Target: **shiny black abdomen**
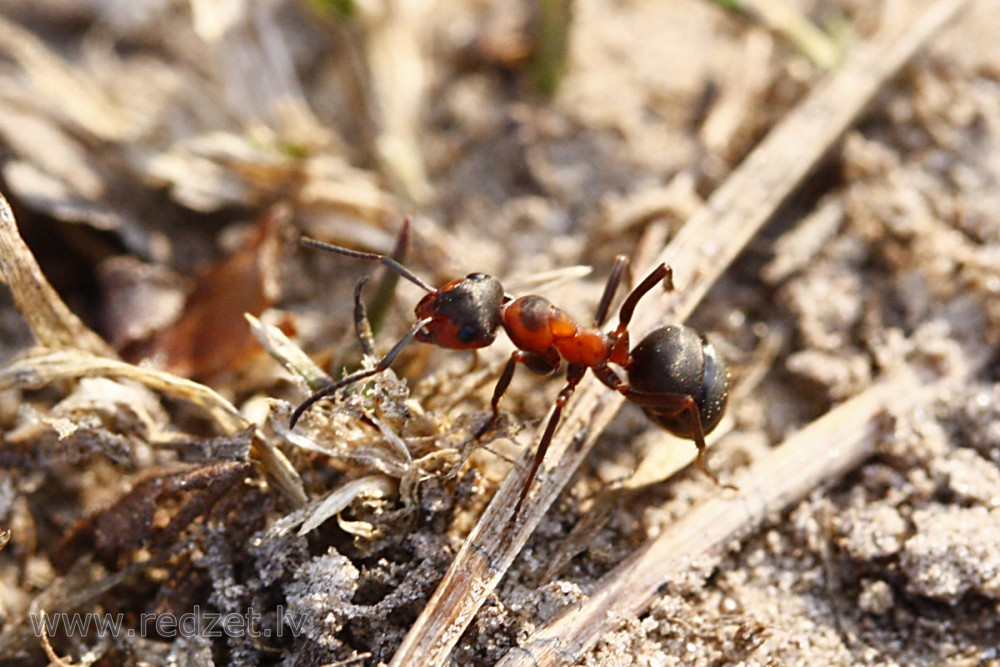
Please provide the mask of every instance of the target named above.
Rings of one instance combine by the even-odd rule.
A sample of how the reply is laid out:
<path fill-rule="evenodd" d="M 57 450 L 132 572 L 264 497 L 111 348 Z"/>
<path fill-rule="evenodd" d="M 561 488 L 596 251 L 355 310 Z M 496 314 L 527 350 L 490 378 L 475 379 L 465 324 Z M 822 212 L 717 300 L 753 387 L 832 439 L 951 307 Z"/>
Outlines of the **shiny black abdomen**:
<path fill-rule="evenodd" d="M 692 397 L 699 410 L 703 431 L 706 435 L 717 426 L 725 411 L 729 385 L 727 368 L 715 349 L 698 331 L 684 325 L 671 325 L 654 330 L 639 342 L 631 351 L 631 362 L 628 373 L 630 386 L 635 390 L 650 394 L 671 394 Z M 690 415 L 679 409 L 642 408 L 651 419 L 676 435 L 687 438 L 693 438 Z"/>

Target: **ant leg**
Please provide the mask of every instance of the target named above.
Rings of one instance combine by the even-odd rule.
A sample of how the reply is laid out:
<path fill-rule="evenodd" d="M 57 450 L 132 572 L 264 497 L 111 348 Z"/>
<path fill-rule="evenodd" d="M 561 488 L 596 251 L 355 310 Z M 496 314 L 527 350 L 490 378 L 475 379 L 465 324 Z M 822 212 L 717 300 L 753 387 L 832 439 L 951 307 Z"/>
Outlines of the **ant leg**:
<path fill-rule="evenodd" d="M 619 323 L 615 330 L 610 333 L 612 344 L 609 360 L 624 367 L 630 363 L 630 339 L 628 328 L 636 307 L 640 299 L 651 290 L 662 280 L 666 289 L 671 292 L 673 288 L 672 268 L 661 263 L 638 285 L 627 295 L 620 308 L 619 315 Z"/>
<path fill-rule="evenodd" d="M 665 408 L 671 409 L 678 408 L 678 414 L 685 412 L 689 415 L 691 436 L 697 448 L 695 463 L 696 468 L 711 479 L 715 485 L 721 486 L 720 481 L 714 473 L 708 469 L 705 459 L 707 447 L 700 416 L 700 411 L 693 397 L 688 395 L 665 394 L 655 398 L 643 398 L 637 401 L 635 394 L 625 393 L 626 398 L 642 407 Z M 648 402 L 654 405 L 643 405 Z"/>
<path fill-rule="evenodd" d="M 567 370 L 567 383 L 557 397 L 553 411 L 539 444 L 530 470 L 527 476 L 512 514 L 508 521 L 513 524 L 519 515 L 522 506 L 526 498 L 550 444 L 564 408 L 567 403 L 574 393 L 576 387 L 585 375 L 587 367 L 580 365 L 570 365 Z"/>
<path fill-rule="evenodd" d="M 497 423 L 500 417 L 499 403 L 511 383 L 518 363 L 522 363 L 535 372 L 546 376 L 557 370 L 560 364 L 558 354 L 546 356 L 517 350 L 512 353 L 496 384 L 491 402 L 492 418 L 475 434 L 475 439 L 479 439 Z"/>
<path fill-rule="evenodd" d="M 510 357 L 501 374 L 495 387 L 491 402 L 492 416 L 491 423 L 496 422 L 499 418 L 499 403 L 502 397 L 508 388 L 514 375 L 519 358 L 522 353 L 516 350 Z"/>
<path fill-rule="evenodd" d="M 619 392 L 630 402 L 642 408 L 671 415 L 678 415 L 685 411 L 689 417 L 690 438 L 694 443 L 697 449 L 695 464 L 699 471 L 711 479 L 715 485 L 729 489 L 737 490 L 735 486 L 728 484 L 722 484 L 718 478 L 707 466 L 706 457 L 707 446 L 699 408 L 693 396 L 684 394 L 639 392 L 626 385 L 612 369 L 605 364 L 594 368 L 593 371 L 600 381 L 611 389 Z M 650 416 L 662 426 L 663 424 L 657 420 L 655 414 Z"/>
<path fill-rule="evenodd" d="M 667 291 L 674 290 L 672 269 L 668 266 L 661 263 L 638 285 L 628 294 L 619 311 L 619 324 L 615 333 L 620 335 L 626 331 L 639 300 L 662 280 Z"/>
<path fill-rule="evenodd" d="M 431 322 L 433 318 L 425 318 L 415 323 L 410 329 L 378 363 L 373 369 L 356 372 L 315 392 L 294 410 L 290 420 L 290 428 L 294 428 L 300 417 L 316 402 L 333 394 L 340 389 L 344 387 L 382 372 L 389 368 L 389 367 L 405 346 L 409 343 L 419 330 Z"/>
<path fill-rule="evenodd" d="M 699 409 L 693 396 L 687 395 L 666 393 L 662 394 L 652 394 L 636 391 L 624 386 L 618 390 L 631 402 L 641 407 L 653 410 L 676 414 L 685 412 L 689 415 L 690 438 L 697 447 L 697 455 L 695 461 L 697 469 L 711 479 L 715 485 L 732 490 L 739 490 L 735 486 L 728 484 L 722 484 L 716 475 L 708 468 L 706 460 L 707 447 Z"/>
<path fill-rule="evenodd" d="M 611 302 L 621 281 L 622 276 L 628 267 L 628 257 L 624 255 L 617 255 L 606 284 L 604 292 L 597 308 L 594 320 L 594 328 L 601 327 L 605 322 Z"/>
<path fill-rule="evenodd" d="M 613 369 L 612 369 L 605 363 L 592 368 L 594 375 L 607 387 L 615 391 L 620 391 L 625 384 Z"/>

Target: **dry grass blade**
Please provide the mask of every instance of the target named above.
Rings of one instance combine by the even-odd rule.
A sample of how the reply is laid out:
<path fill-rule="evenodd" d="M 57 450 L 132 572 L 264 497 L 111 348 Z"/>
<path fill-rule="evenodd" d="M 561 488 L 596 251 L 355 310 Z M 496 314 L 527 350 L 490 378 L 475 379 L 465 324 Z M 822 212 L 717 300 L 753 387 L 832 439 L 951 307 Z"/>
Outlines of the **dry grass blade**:
<path fill-rule="evenodd" d="M 428 201 L 433 194 L 417 139 L 418 118 L 426 95 L 427 78 L 426 74 L 427 64 L 417 27 L 426 23 L 421 17 L 426 8 L 420 3 L 404 2 L 385 6 L 381 12 L 371 12 L 368 17 L 366 52 L 366 60 L 370 75 L 371 105 L 377 112 L 378 135 L 375 139 L 376 152 L 387 173 L 407 199 L 418 203 Z"/>
<path fill-rule="evenodd" d="M 47 281 L 30 250 L 19 234 L 15 217 L 6 199 L 0 193 L 0 278 L 11 290 L 18 310 L 26 320 L 38 342 L 48 348 L 72 348 L 84 350 L 109 357 L 117 356 L 107 343 L 83 323 L 66 305 Z"/>
<path fill-rule="evenodd" d="M 71 120 L 80 127 L 103 139 L 120 140 L 130 137 L 130 129 L 119 110 L 86 76 L 82 76 L 70 63 L 64 60 L 36 36 L 5 18 L 0 18 L 0 49 L 21 66 L 36 89 L 52 108 L 58 108 Z M 62 100 L 72 99 L 72 104 L 61 104 Z"/>
<path fill-rule="evenodd" d="M 769 516 L 806 496 L 812 490 L 845 474 L 874 452 L 885 413 L 898 413 L 922 406 L 971 378 L 978 364 L 967 364 L 951 377 L 924 384 L 913 371 L 905 371 L 879 382 L 796 433 L 742 475 L 738 483 L 740 493 L 718 495 L 703 502 L 604 577 L 592 595 L 531 636 L 524 646 L 510 653 L 498 664 L 504 667 L 527 665 L 536 667 L 572 664 L 621 618 L 641 613 L 665 583 L 689 571 L 694 563 L 704 563 L 707 558 L 720 554 L 728 543 L 756 529 Z"/>
<path fill-rule="evenodd" d="M 659 257 L 673 266 L 679 289 L 664 306 L 646 305 L 638 314 L 635 330 L 640 334 L 654 321 L 685 319 L 729 263 L 803 180 L 886 83 L 918 49 L 966 4 L 966 0 L 940 0 L 905 29 L 884 33 L 847 56 L 843 66 L 824 81 L 779 124 L 688 223 Z M 539 473 L 539 490 L 527 497 L 517 524 L 507 530 L 508 521 L 534 452 L 526 451 L 474 528 L 423 612 L 410 630 L 393 659 L 391 665 L 444 665 L 455 644 L 504 573 L 623 400 L 593 382 L 583 381 L 547 456 L 558 463 Z"/>
<path fill-rule="evenodd" d="M 231 403 L 214 391 L 202 384 L 165 372 L 91 354 L 82 350 L 57 350 L 39 349 L 0 368 L 0 390 L 12 387 L 27 388 L 37 388 L 62 380 L 74 380 L 86 377 L 105 377 L 133 380 L 173 398 L 186 401 L 203 409 L 221 430 L 232 432 L 246 429 L 250 425 Z"/>
<path fill-rule="evenodd" d="M 793 43 L 817 66 L 827 69 L 833 67 L 837 62 L 841 54 L 841 48 L 835 41 L 812 23 L 790 3 L 782 0 L 742 0 L 738 3 L 739 9 L 756 14 L 772 29 L 783 35 Z"/>
<path fill-rule="evenodd" d="M 337 515 L 349 506 L 358 496 L 364 496 L 372 498 L 384 498 L 392 496 L 398 492 L 398 485 L 394 479 L 386 475 L 379 474 L 364 477 L 348 482 L 330 492 L 325 496 L 312 503 L 306 513 L 303 523 L 298 532 L 300 536 L 308 534 L 332 517 Z M 370 532 L 375 530 L 368 523 Z"/>
<path fill-rule="evenodd" d="M 295 377 L 304 379 L 310 390 L 315 391 L 320 389 L 330 382 L 331 378 L 321 369 L 277 327 L 265 324 L 251 314 L 246 313 L 245 318 L 248 323 L 253 334 L 271 357 L 276 360 Z"/>
<path fill-rule="evenodd" d="M 79 350 L 40 350 L 0 367 L 0 390 L 12 387 L 36 388 L 61 380 L 76 380 L 86 377 L 106 377 L 135 381 L 172 398 L 186 401 L 203 409 L 221 429 L 228 433 L 243 431 L 252 426 L 229 401 L 205 385 L 162 371 L 128 363 Z M 251 453 L 263 466 L 285 496 L 298 505 L 305 504 L 306 498 L 301 479 L 285 456 L 255 429 Z"/>

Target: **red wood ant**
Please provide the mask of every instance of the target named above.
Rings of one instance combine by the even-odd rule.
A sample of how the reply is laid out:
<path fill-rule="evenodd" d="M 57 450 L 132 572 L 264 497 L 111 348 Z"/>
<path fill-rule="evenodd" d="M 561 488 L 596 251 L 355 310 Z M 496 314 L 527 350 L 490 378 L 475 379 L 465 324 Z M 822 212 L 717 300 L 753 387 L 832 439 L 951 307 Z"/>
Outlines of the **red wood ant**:
<path fill-rule="evenodd" d="M 543 460 L 563 410 L 589 368 L 601 382 L 644 410 L 655 423 L 677 435 L 694 441 L 697 448 L 696 466 L 718 485 L 718 478 L 705 467 L 705 435 L 714 429 L 722 417 L 728 397 L 729 376 L 722 358 L 702 334 L 682 324 L 656 328 L 629 351 L 629 325 L 638 301 L 661 281 L 667 290 L 673 290 L 672 269 L 661 263 L 627 295 L 619 310 L 619 325 L 610 333 L 601 329 L 628 262 L 625 256 L 617 256 L 590 328 L 576 323 L 566 313 L 541 296 L 531 295 L 516 298 L 506 294 L 498 278 L 475 272 L 434 289 L 393 259 L 381 254 L 356 251 L 303 237 L 302 245 L 354 258 L 376 261 L 428 292 L 415 307 L 417 321 L 373 369 L 356 372 L 313 393 L 291 415 L 291 427 L 313 404 L 347 386 L 386 370 L 412 338 L 447 349 L 466 350 L 490 346 L 501 326 L 516 347 L 499 378 L 491 400 L 492 420 L 476 434 L 481 437 L 500 417 L 499 404 L 512 379 L 518 362 L 538 374 L 549 375 L 567 362 L 566 382 L 557 399 L 511 519 L 515 520 Z M 609 365 L 616 365 L 627 372 L 628 384 Z"/>

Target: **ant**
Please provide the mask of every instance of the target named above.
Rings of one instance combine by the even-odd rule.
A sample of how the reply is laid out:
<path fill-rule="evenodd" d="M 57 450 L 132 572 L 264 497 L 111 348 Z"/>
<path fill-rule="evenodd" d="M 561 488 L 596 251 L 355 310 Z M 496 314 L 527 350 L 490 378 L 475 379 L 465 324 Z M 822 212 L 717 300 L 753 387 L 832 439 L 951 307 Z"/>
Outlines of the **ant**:
<path fill-rule="evenodd" d="M 447 349 L 470 350 L 491 346 L 501 326 L 516 347 L 498 380 L 491 401 L 492 419 L 475 434 L 478 439 L 500 420 L 499 402 L 510 384 L 518 363 L 541 375 L 551 375 L 566 361 L 566 384 L 559 393 L 510 521 L 516 519 L 550 444 L 564 408 L 588 369 L 604 384 L 641 408 L 653 422 L 678 436 L 692 440 L 697 448 L 696 466 L 718 485 L 718 478 L 705 465 L 705 435 L 716 427 L 725 411 L 730 379 L 724 362 L 710 342 L 697 330 L 680 324 L 656 328 L 630 350 L 628 327 L 638 301 L 662 281 L 665 290 L 673 290 L 672 269 L 662 262 L 627 295 L 619 310 L 619 323 L 612 332 L 601 329 L 628 263 L 627 256 L 617 256 L 591 326 L 582 326 L 542 296 L 530 295 L 515 298 L 505 292 L 498 278 L 477 272 L 434 289 L 388 255 L 357 251 L 302 237 L 302 245 L 350 257 L 377 262 L 428 292 L 415 306 L 416 323 L 371 370 L 358 371 L 315 392 L 294 410 L 290 422 L 291 428 L 312 405 L 345 387 L 387 370 L 404 347 L 413 339 Z M 627 384 L 609 364 L 617 365 L 627 373 Z"/>

